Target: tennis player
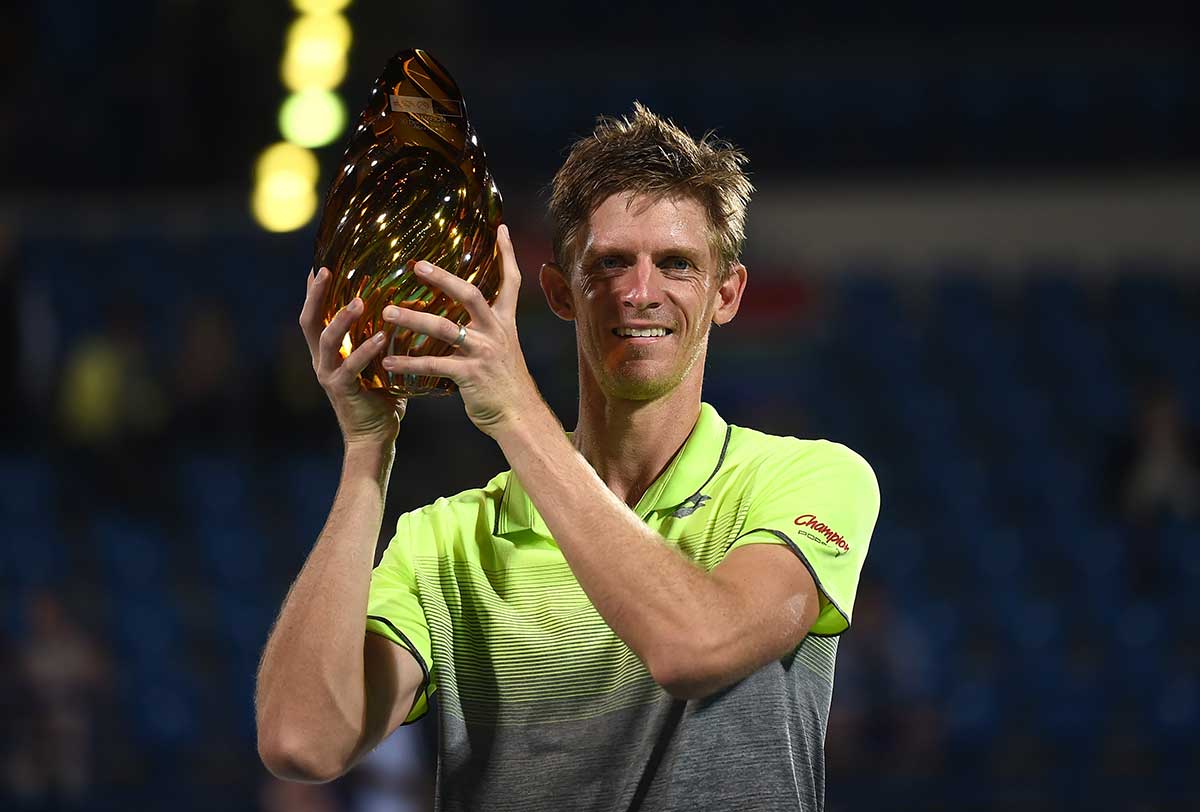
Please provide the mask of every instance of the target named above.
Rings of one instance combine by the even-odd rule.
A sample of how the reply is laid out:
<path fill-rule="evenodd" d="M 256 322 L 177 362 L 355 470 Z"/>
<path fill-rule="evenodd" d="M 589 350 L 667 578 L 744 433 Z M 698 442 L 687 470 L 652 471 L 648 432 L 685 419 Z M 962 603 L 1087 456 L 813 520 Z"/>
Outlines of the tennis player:
<path fill-rule="evenodd" d="M 273 774 L 300 781 L 328 781 L 344 773 L 393 730 L 426 714 L 434 697 L 441 731 L 436 800 L 440 810 L 822 810 L 824 803 L 824 745 L 838 640 L 850 624 L 855 592 L 881 501 L 875 474 L 860 454 L 837 442 L 770 435 L 727 423 L 701 396 L 710 329 L 734 319 L 747 285 L 747 270 L 740 261 L 750 186 L 739 150 L 708 135 L 698 140 L 638 104 L 628 118 L 601 118 L 592 134 L 575 143 L 553 184 L 554 261 L 541 267 L 540 286 L 553 313 L 575 325 L 579 379 L 579 422 L 567 433 L 540 395 L 522 354 L 515 317 L 521 275 L 507 228 L 498 230 L 504 281 L 492 306 L 472 284 L 425 262 L 416 270 L 471 313 L 465 328 L 434 315 L 389 306 L 386 321 L 455 344 L 448 357 L 385 357 L 388 370 L 454 379 L 473 425 L 497 442 L 512 467 L 485 484 L 403 514 L 379 567 L 371 568 L 405 404 L 364 389 L 356 374 L 384 349 L 382 337 L 341 359 L 337 346 L 363 305 L 352 302 L 322 330 L 319 307 L 330 274 L 311 275 L 300 321 L 318 374 L 346 440 L 341 479 L 327 523 L 289 593 L 263 654 L 256 697 L 260 755 Z M 401 456 L 398 463 L 416 476 L 426 461 Z"/>

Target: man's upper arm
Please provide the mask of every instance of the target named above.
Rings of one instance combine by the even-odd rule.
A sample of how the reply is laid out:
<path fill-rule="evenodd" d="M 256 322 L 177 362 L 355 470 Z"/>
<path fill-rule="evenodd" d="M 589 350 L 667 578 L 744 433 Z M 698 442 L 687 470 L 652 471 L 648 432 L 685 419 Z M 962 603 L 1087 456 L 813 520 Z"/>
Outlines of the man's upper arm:
<path fill-rule="evenodd" d="M 752 499 L 742 532 L 730 546 L 723 561 L 730 561 L 744 549 L 769 545 L 790 551 L 797 565 L 806 569 L 817 590 L 819 609 L 810 632 L 823 635 L 838 635 L 849 626 L 860 575 L 880 509 L 880 493 L 876 476 L 867 461 L 845 445 L 823 441 L 806 441 L 794 455 L 780 455 L 763 466 L 755 479 L 761 488 Z"/>
<path fill-rule="evenodd" d="M 797 441 L 796 454 L 776 454 L 758 469 L 744 528 L 709 575 L 724 593 L 724 621 L 709 634 L 676 693 L 699 697 L 738 681 L 769 662 L 784 657 L 810 633 L 836 636 L 847 628 L 863 561 L 879 510 L 879 492 L 875 475 L 864 459 L 845 446 L 834 443 Z"/>
<path fill-rule="evenodd" d="M 366 633 L 364 644 L 365 719 L 362 740 L 357 750 L 358 758 L 368 752 L 405 722 L 412 713 L 419 693 L 423 692 L 427 679 L 425 671 L 416 658 L 405 648 L 378 634 Z"/>
<path fill-rule="evenodd" d="M 403 514 L 398 520 L 396 533 L 371 577 L 365 625 L 367 636 L 366 650 L 386 652 L 388 656 L 377 658 L 387 666 L 381 672 L 384 701 L 390 701 L 392 691 L 385 686 L 396 683 L 396 673 L 411 673 L 410 662 L 416 666 L 421 678 L 417 689 L 406 706 L 401 723 L 416 721 L 428 710 L 428 696 L 435 688 L 430 677 L 433 665 L 431 635 L 422 604 L 412 562 L 419 541 L 430 532 L 420 511 Z M 390 662 L 398 656 L 403 666 Z"/>
<path fill-rule="evenodd" d="M 746 650 L 740 656 L 755 668 L 772 660 L 781 658 L 798 645 L 818 617 L 819 607 L 818 591 L 813 577 L 790 549 L 780 545 L 759 544 L 740 548 L 731 552 L 712 570 L 711 577 L 728 591 L 738 608 L 737 616 L 743 621 L 737 634 Z"/>

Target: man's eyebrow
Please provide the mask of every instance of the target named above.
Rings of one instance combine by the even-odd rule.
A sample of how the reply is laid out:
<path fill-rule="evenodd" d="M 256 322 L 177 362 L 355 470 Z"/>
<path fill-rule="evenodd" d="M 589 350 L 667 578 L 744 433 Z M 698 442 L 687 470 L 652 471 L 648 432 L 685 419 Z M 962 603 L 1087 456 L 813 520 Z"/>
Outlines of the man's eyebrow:
<path fill-rule="evenodd" d="M 612 255 L 619 256 L 630 253 L 627 249 L 614 245 L 595 244 L 589 247 L 581 257 L 581 262 L 586 262 L 600 257 Z M 656 255 L 663 257 L 680 256 L 699 259 L 704 256 L 705 250 L 696 246 L 678 245 L 671 245 L 656 252 Z"/>

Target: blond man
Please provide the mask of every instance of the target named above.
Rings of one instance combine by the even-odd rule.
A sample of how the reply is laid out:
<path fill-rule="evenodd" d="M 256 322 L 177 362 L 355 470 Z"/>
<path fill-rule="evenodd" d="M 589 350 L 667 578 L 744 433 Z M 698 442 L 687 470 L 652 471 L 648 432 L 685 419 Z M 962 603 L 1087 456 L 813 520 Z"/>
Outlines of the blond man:
<path fill-rule="evenodd" d="M 513 810 L 820 810 L 824 804 L 824 745 L 838 637 L 849 626 L 855 590 L 879 509 L 878 482 L 864 458 L 840 443 L 775 436 L 728 424 L 701 397 L 710 326 L 727 324 L 738 312 L 749 274 L 740 260 L 750 187 L 741 152 L 710 135 L 698 140 L 638 104 L 629 118 L 601 118 L 593 134 L 576 143 L 555 178 L 551 203 L 555 260 L 542 266 L 539 282 L 551 311 L 575 325 L 580 408 L 574 432 L 566 432 L 541 397 L 524 361 L 514 318 L 521 276 L 506 227 L 499 229 L 504 282 L 492 306 L 469 283 L 425 262 L 416 267 L 430 283 L 464 304 L 472 318 L 465 329 L 437 316 L 391 307 L 386 321 L 458 345 L 452 356 L 383 359 L 394 373 L 451 377 L 473 424 L 497 442 L 512 468 L 477 487 L 403 514 L 379 567 L 371 566 L 404 407 L 362 387 L 356 375 L 384 346 L 367 343 L 342 361 L 336 347 L 362 305 L 355 302 L 323 329 L 317 309 L 329 272 L 312 276 L 300 322 L 346 441 L 341 482 L 327 523 L 285 603 L 262 658 L 257 697 L 260 754 L 274 774 L 295 780 L 326 781 L 341 775 L 396 727 L 422 717 L 436 695 L 440 730 L 437 808 Z"/>

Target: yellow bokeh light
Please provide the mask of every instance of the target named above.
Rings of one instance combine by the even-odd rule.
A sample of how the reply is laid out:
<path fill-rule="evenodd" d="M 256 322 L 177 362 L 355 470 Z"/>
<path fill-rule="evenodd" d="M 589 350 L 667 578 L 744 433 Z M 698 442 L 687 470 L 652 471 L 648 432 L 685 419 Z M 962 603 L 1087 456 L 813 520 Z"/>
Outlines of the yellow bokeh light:
<path fill-rule="evenodd" d="M 288 89 L 295 91 L 310 89 L 331 89 L 341 82 L 346 72 L 346 55 L 352 39 L 352 31 L 346 19 L 339 14 L 303 15 L 292 22 L 287 35 L 287 44 L 281 66 L 281 76 Z"/>
<path fill-rule="evenodd" d="M 348 6 L 351 0 L 292 0 L 292 4 L 295 9 L 301 13 L 314 14 L 327 14 L 339 12 Z"/>
<path fill-rule="evenodd" d="M 252 212 L 261 226 L 269 231 L 282 232 L 295 230 L 307 224 L 317 210 L 318 200 L 316 191 L 312 184 L 307 184 L 297 175 L 285 172 L 268 175 L 259 179 L 254 188 L 251 202 Z"/>
<path fill-rule="evenodd" d="M 284 141 L 271 145 L 260 154 L 255 166 L 255 178 L 260 180 L 270 175 L 281 174 L 290 174 L 298 176 L 305 184 L 315 186 L 319 175 L 319 165 L 316 157 L 309 149 Z"/>
<path fill-rule="evenodd" d="M 255 164 L 255 183 L 250 202 L 254 217 L 264 229 L 278 232 L 299 229 L 311 221 L 319 206 L 316 186 L 320 172 L 317 159 L 309 149 L 326 145 L 336 139 L 346 124 L 346 111 L 342 100 L 330 91 L 344 80 L 347 68 L 347 53 L 352 41 L 352 32 L 349 22 L 339 13 L 350 4 L 350 0 L 292 0 L 292 5 L 301 15 L 288 27 L 285 52 L 280 68 L 283 83 L 292 92 L 281 107 L 277 121 L 285 140 L 263 150 Z"/>
<path fill-rule="evenodd" d="M 331 90 L 342 82 L 347 70 L 347 62 L 344 54 L 332 52 L 322 48 L 310 48 L 297 46 L 288 48 L 281 65 L 281 77 L 286 89 L 293 91 L 312 89 Z"/>
<path fill-rule="evenodd" d="M 256 220 L 267 230 L 279 232 L 294 230 L 303 226 L 311 219 L 317 208 L 318 201 L 315 187 L 318 177 L 319 169 L 316 157 L 308 149 L 286 142 L 280 142 L 266 148 L 255 163 L 255 186 L 252 194 L 251 207 Z"/>
<path fill-rule="evenodd" d="M 279 126 L 284 137 L 292 143 L 311 148 L 324 146 L 335 140 L 344 127 L 346 116 L 344 103 L 337 95 L 327 90 L 314 89 L 293 93 L 284 101 L 279 114 Z"/>
<path fill-rule="evenodd" d="M 326 14 L 324 15 L 303 15 L 295 19 L 290 26 L 287 35 L 287 50 L 302 44 L 308 48 L 319 48 L 343 55 L 349 49 L 352 38 L 352 30 L 346 18 L 339 14 Z"/>

